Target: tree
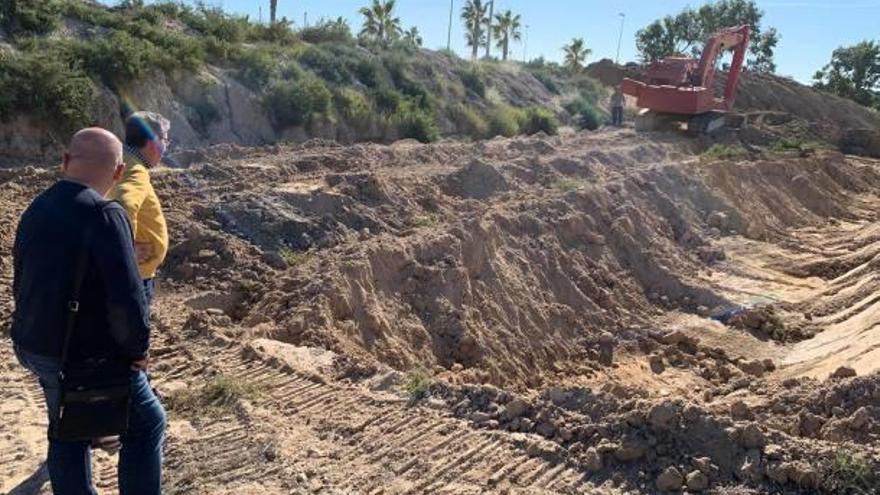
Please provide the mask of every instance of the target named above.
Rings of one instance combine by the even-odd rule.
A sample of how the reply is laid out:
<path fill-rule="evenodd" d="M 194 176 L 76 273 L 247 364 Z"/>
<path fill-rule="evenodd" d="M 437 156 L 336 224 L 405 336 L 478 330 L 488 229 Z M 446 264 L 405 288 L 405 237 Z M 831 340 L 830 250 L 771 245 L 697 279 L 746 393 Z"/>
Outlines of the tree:
<path fill-rule="evenodd" d="M 273 25 L 276 23 L 277 7 L 278 0 L 270 0 L 270 24 Z"/>
<path fill-rule="evenodd" d="M 583 62 L 593 51 L 585 46 L 585 42 L 583 38 L 574 38 L 570 44 L 563 47 L 565 55 L 564 65 L 573 73 L 577 73 L 581 71 L 583 67 Z"/>
<path fill-rule="evenodd" d="M 503 60 L 507 62 L 509 53 L 509 46 L 511 39 L 515 41 L 520 41 L 521 37 L 521 15 L 514 15 L 509 9 L 505 12 L 494 17 L 496 22 L 492 29 L 497 39 L 497 46 L 502 49 Z"/>
<path fill-rule="evenodd" d="M 400 19 L 393 16 L 394 12 L 396 0 L 373 0 L 372 6 L 361 8 L 359 12 L 364 18 L 364 25 L 360 33 L 362 37 L 372 38 L 383 43 L 399 38 L 402 32 L 401 23 Z"/>
<path fill-rule="evenodd" d="M 477 59 L 479 47 L 485 43 L 486 37 L 486 31 L 484 27 L 488 20 L 487 15 L 488 9 L 488 5 L 483 3 L 483 0 L 468 0 L 462 11 L 461 17 L 465 25 L 467 43 L 472 49 L 472 59 Z"/>
<path fill-rule="evenodd" d="M 698 58 L 702 50 L 702 44 L 709 36 L 723 28 L 745 25 L 749 25 L 751 29 L 748 66 L 752 71 L 767 72 L 775 72 L 774 51 L 780 39 L 778 31 L 773 27 L 762 31 L 761 22 L 764 12 L 758 8 L 755 0 L 720 0 L 695 9 L 687 8 L 675 16 L 667 16 L 650 24 L 636 33 L 636 44 L 643 60 L 651 62 L 672 55 L 690 55 Z"/>
<path fill-rule="evenodd" d="M 403 34 L 403 38 L 406 43 L 412 46 L 417 48 L 422 46 L 423 40 L 419 32 L 418 27 L 413 26 Z"/>
<path fill-rule="evenodd" d="M 834 50 L 831 61 L 814 75 L 815 87 L 853 100 L 863 105 L 870 106 L 880 109 L 880 42 L 870 41 L 863 41 L 853 46 L 847 47 L 841 47 Z"/>

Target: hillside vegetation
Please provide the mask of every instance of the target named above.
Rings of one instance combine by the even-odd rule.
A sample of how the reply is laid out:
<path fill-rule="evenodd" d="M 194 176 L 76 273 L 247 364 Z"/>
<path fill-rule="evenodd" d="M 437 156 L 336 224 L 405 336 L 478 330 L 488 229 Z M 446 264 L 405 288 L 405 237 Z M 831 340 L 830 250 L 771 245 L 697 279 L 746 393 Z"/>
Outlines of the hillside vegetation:
<path fill-rule="evenodd" d="M 133 108 L 148 108 L 170 113 L 181 144 L 193 145 L 232 141 L 254 144 L 311 137 L 326 137 L 347 141 L 413 138 L 427 143 L 445 135 L 481 138 L 540 132 L 555 133 L 560 123 L 579 123 L 595 129 L 601 119 L 596 104 L 605 91 L 594 80 L 540 60 L 527 65 L 489 61 L 466 62 L 453 54 L 422 49 L 410 37 L 382 43 L 354 37 L 345 20 L 323 20 L 307 28 L 295 29 L 286 21 L 265 25 L 210 7 L 163 2 L 147 5 L 129 1 L 111 9 L 87 0 L 10 0 L 4 4 L 0 27 L 0 119 L 8 124 L 26 116 L 31 127 L 46 128 L 56 142 L 73 130 L 89 124 L 118 125 L 118 114 Z M 245 131 L 224 120 L 244 119 Z"/>

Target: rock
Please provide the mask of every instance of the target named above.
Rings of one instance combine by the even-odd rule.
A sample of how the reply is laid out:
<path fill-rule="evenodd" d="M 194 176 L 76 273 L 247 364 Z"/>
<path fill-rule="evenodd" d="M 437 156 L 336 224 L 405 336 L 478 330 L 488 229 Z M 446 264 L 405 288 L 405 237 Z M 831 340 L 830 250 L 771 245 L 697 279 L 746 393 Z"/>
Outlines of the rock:
<path fill-rule="evenodd" d="M 674 405 L 669 402 L 663 402 L 665 403 L 658 404 L 651 408 L 648 415 L 648 421 L 654 431 L 658 431 L 658 432 L 670 430 L 676 422 L 678 414 Z"/>
<path fill-rule="evenodd" d="M 518 398 L 509 402 L 506 406 L 504 410 L 504 418 L 510 420 L 521 417 L 528 411 L 529 405 L 523 400 Z"/>
<path fill-rule="evenodd" d="M 614 452 L 615 458 L 621 462 L 632 462 L 641 459 L 645 454 L 647 449 L 643 442 L 633 438 L 625 439 L 622 443 Z"/>
<path fill-rule="evenodd" d="M 648 357 L 649 365 L 652 372 L 656 374 L 662 374 L 665 370 L 665 366 L 664 361 L 662 355 L 657 354 L 653 354 Z"/>
<path fill-rule="evenodd" d="M 699 316 L 708 317 L 710 314 L 710 310 L 707 306 L 701 305 L 700 304 L 697 308 L 697 312 Z"/>
<path fill-rule="evenodd" d="M 782 460 L 785 452 L 784 448 L 779 445 L 775 444 L 767 445 L 764 452 L 767 459 L 774 460 Z"/>
<path fill-rule="evenodd" d="M 700 457 L 694 459 L 693 462 L 694 467 L 705 474 L 709 474 L 713 468 L 712 463 L 712 459 L 709 457 Z"/>
<path fill-rule="evenodd" d="M 486 422 L 490 420 L 491 416 L 485 412 L 478 411 L 471 413 L 469 417 L 472 422 L 476 424 L 481 424 Z"/>
<path fill-rule="evenodd" d="M 766 371 L 771 372 L 776 370 L 776 365 L 775 363 L 772 359 L 768 358 L 762 361 L 765 369 Z"/>
<path fill-rule="evenodd" d="M 562 440 L 566 442 L 570 441 L 573 437 L 573 434 L 571 430 L 567 428 L 560 428 L 559 431 L 559 436 Z"/>
<path fill-rule="evenodd" d="M 601 455 L 595 447 L 589 447 L 583 456 L 583 460 L 585 469 L 591 472 L 597 472 L 603 469 L 603 460 Z"/>
<path fill-rule="evenodd" d="M 552 421 L 546 421 L 539 424 L 536 429 L 536 432 L 546 438 L 552 438 L 555 434 L 556 428 Z"/>
<path fill-rule="evenodd" d="M 702 471 L 697 470 L 688 474 L 686 478 L 686 485 L 688 490 L 694 492 L 702 492 L 709 488 L 709 478 Z"/>
<path fill-rule="evenodd" d="M 813 468 L 803 463 L 797 463 L 791 465 L 788 472 L 788 476 L 790 480 L 798 485 L 802 489 L 813 490 L 819 487 L 820 478 L 818 472 Z"/>
<path fill-rule="evenodd" d="M 741 445 L 747 449 L 764 447 L 766 442 L 766 438 L 764 434 L 755 423 L 751 423 L 742 430 L 740 438 Z"/>
<path fill-rule="evenodd" d="M 732 419 L 740 421 L 745 420 L 750 420 L 754 419 L 754 415 L 748 405 L 747 405 L 742 401 L 737 401 L 731 404 L 730 412 Z"/>
<path fill-rule="evenodd" d="M 669 345 L 676 345 L 682 343 L 686 343 L 692 340 L 691 338 L 681 330 L 675 330 L 664 335 L 660 339 L 661 343 Z"/>
<path fill-rule="evenodd" d="M 671 492 L 680 491 L 684 483 L 684 478 L 677 468 L 670 466 L 659 475 L 656 481 L 656 486 L 660 491 Z"/>
<path fill-rule="evenodd" d="M 853 377 L 858 376 L 856 372 L 852 367 L 841 366 L 832 373 L 831 378 L 840 379 Z"/>
<path fill-rule="evenodd" d="M 763 362 L 759 360 L 751 360 L 739 363 L 738 366 L 744 373 L 757 377 L 762 377 L 765 371 L 765 367 Z"/>
<path fill-rule="evenodd" d="M 852 415 L 849 420 L 849 428 L 853 430 L 862 430 L 866 428 L 871 421 L 871 414 L 867 407 L 863 406 L 857 410 Z"/>
<path fill-rule="evenodd" d="M 767 478 L 776 483 L 781 484 L 787 483 L 789 478 L 789 467 L 787 463 L 771 463 L 766 466 L 765 471 Z"/>
<path fill-rule="evenodd" d="M 802 411 L 798 417 L 798 433 L 803 437 L 815 438 L 825 422 L 821 417 L 806 411 Z"/>
<path fill-rule="evenodd" d="M 531 432 L 533 428 L 534 424 L 529 418 L 521 418 L 520 421 L 520 431 L 526 433 Z"/>
<path fill-rule="evenodd" d="M 281 270 L 285 269 L 289 266 L 286 261 L 278 252 L 272 251 L 264 251 L 261 256 L 262 261 L 271 267 L 277 269 Z"/>
<path fill-rule="evenodd" d="M 454 362 L 450 369 L 453 372 L 459 372 L 463 371 L 464 367 L 462 364 L 456 362 L 455 364 Z"/>
<path fill-rule="evenodd" d="M 729 229 L 729 224 L 730 224 L 728 215 L 722 212 L 718 211 L 712 211 L 707 218 L 707 223 L 711 228 L 715 228 L 721 231 L 725 231 Z"/>

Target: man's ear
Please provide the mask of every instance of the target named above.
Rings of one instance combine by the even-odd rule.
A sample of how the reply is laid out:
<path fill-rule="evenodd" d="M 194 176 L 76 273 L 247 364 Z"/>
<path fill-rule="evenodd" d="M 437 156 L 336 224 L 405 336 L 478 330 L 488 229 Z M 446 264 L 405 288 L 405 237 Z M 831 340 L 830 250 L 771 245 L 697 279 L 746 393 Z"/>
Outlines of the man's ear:
<path fill-rule="evenodd" d="M 68 152 L 64 152 L 63 154 L 61 168 L 62 173 L 66 174 L 67 171 L 69 166 L 70 159 L 70 155 Z"/>
<path fill-rule="evenodd" d="M 125 170 L 125 164 L 121 163 L 117 164 L 115 170 L 114 169 L 113 181 L 116 182 L 120 180 Z"/>

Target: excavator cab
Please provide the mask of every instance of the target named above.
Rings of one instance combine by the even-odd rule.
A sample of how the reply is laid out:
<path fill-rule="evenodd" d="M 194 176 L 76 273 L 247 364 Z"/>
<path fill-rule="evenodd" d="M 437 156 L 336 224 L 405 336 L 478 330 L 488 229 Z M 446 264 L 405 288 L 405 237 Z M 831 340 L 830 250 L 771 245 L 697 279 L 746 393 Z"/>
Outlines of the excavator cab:
<path fill-rule="evenodd" d="M 704 134 L 711 133 L 723 127 L 726 115 L 732 108 L 749 41 L 750 27 L 745 25 L 739 27 L 724 29 L 712 35 L 707 41 L 699 60 L 685 57 L 668 57 L 649 65 L 643 81 L 629 78 L 624 79 L 622 85 L 623 92 L 637 99 L 637 105 L 642 109 L 636 119 L 636 130 L 656 130 L 672 123 L 687 122 L 688 132 Z M 733 51 L 733 56 L 723 94 L 715 96 L 715 80 L 719 58 L 728 51 Z"/>

